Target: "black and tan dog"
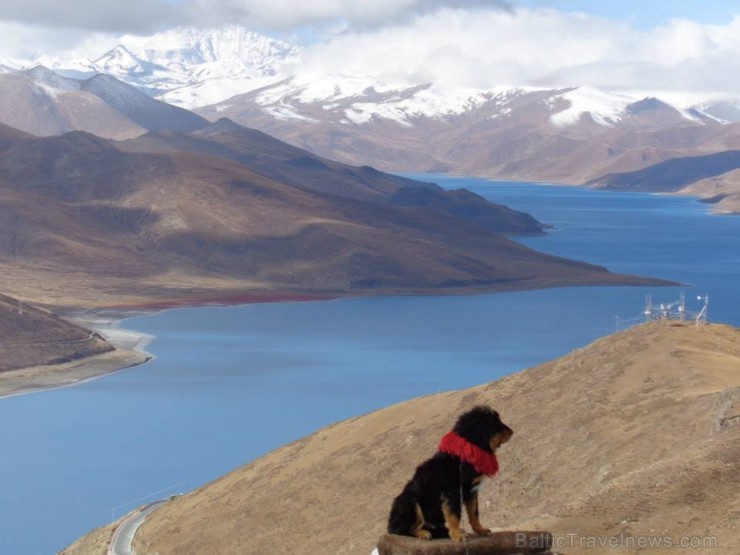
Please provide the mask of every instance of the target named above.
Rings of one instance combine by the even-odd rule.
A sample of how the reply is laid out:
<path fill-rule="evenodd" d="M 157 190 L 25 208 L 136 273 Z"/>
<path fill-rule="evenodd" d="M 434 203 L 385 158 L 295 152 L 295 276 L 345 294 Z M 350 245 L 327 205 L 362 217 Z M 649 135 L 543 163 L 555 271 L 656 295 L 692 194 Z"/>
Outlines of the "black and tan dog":
<path fill-rule="evenodd" d="M 502 422 L 497 412 L 485 406 L 478 406 L 460 416 L 452 431 L 445 435 L 440 442 L 439 449 L 434 456 L 418 466 L 413 477 L 393 503 L 388 524 L 388 533 L 427 539 L 448 537 L 460 542 L 464 535 L 461 529 L 462 504 L 465 505 L 470 525 L 476 534 L 487 535 L 491 532 L 480 523 L 478 505 L 478 489 L 484 477 L 495 475 L 499 468 L 495 453 L 498 447 L 509 440 L 513 434 L 512 430 Z"/>

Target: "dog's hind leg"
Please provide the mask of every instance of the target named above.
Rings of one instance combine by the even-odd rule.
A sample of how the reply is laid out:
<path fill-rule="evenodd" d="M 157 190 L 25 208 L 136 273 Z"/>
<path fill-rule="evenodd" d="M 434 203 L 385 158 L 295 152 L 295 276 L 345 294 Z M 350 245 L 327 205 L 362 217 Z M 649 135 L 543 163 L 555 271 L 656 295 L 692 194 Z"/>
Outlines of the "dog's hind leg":
<path fill-rule="evenodd" d="M 431 539 L 431 533 L 424 528 L 425 522 L 423 513 L 415 497 L 411 493 L 404 491 L 395 499 L 392 506 L 388 524 L 388 533 L 393 534 L 411 536 L 423 539 Z"/>
<path fill-rule="evenodd" d="M 423 539 L 432 539 L 432 533 L 428 530 L 424 528 L 425 522 L 423 513 L 419 504 L 417 502 L 415 505 L 416 523 L 413 531 L 413 535 L 418 538 Z"/>

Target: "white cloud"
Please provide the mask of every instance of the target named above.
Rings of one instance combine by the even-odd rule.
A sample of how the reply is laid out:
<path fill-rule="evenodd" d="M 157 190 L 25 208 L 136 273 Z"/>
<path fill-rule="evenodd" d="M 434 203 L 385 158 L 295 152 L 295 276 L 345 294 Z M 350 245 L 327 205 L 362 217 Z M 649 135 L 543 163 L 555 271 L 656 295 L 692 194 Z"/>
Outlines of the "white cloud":
<path fill-rule="evenodd" d="M 740 67 L 740 16 L 723 26 L 676 20 L 647 31 L 637 30 L 628 23 L 547 9 L 524 9 L 511 13 L 498 10 L 478 10 L 444 9 L 418 17 L 411 21 L 364 32 L 347 32 L 307 48 L 298 71 L 359 73 L 373 75 L 395 82 L 433 81 L 445 84 L 478 87 L 489 87 L 505 84 L 549 86 L 591 85 L 596 87 L 695 90 L 739 92 L 740 84 L 735 78 Z"/>
<path fill-rule="evenodd" d="M 563 68 L 608 59 L 624 48 L 625 37 L 636 33 L 626 25 L 577 16 L 568 16 L 552 10 L 521 10 L 515 13 L 446 9 L 416 18 L 412 23 L 359 33 L 347 33 L 306 49 L 304 66 L 321 71 L 361 72 L 398 79 L 406 76 L 433 80 L 454 73 L 455 84 L 474 86 L 529 82 L 549 73 L 555 68 Z"/>
<path fill-rule="evenodd" d="M 382 26 L 411 16 L 435 11 L 447 7 L 457 7 L 467 9 L 497 9 L 512 10 L 508 0 L 298 0 L 186 0 L 184 4 L 185 10 L 194 21 L 201 21 L 205 17 L 214 22 L 239 23 L 273 29 L 287 29 L 296 27 L 317 26 L 321 27 L 332 26 L 339 22 L 344 22 L 350 27 Z"/>
<path fill-rule="evenodd" d="M 0 58 L 25 60 L 34 59 L 44 55 L 62 55 L 73 58 L 80 57 L 96 57 L 114 46 L 117 41 L 117 35 L 102 33 L 91 33 L 85 30 L 66 28 L 58 28 L 40 25 L 0 21 Z"/>
<path fill-rule="evenodd" d="M 264 29 L 283 30 L 296 27 L 333 25 L 339 20 L 353 26 L 380 25 L 413 14 L 425 13 L 446 7 L 511 9 L 507 0 L 127 0 L 123 2 L 119 0 L 3 0 L 0 4 L 0 21 L 83 29 L 96 32 L 112 32 L 138 34 L 149 33 L 178 25 L 217 26 L 235 23 Z"/>
<path fill-rule="evenodd" d="M 502 0 L 295 0 L 180 0 L 168 18 L 202 27 L 241 22 L 257 29 L 312 37 L 312 43 L 305 49 L 301 64 L 288 70 L 299 73 L 372 75 L 392 83 L 437 82 L 441 84 L 485 88 L 500 85 L 568 86 L 585 85 L 615 89 L 633 89 L 740 92 L 740 84 L 734 77 L 740 69 L 740 16 L 723 25 L 710 25 L 677 19 L 652 29 L 637 29 L 627 20 L 618 21 L 549 9 L 512 9 Z M 84 54 L 95 59 L 113 45 L 118 36 L 95 22 L 106 21 L 117 11 L 118 0 L 101 0 L 99 15 L 80 20 L 96 32 L 73 26 L 53 28 L 49 25 L 0 22 L 0 57 L 30 57 L 27 53 L 45 49 L 56 55 Z M 158 11 L 166 0 L 130 0 L 144 11 L 137 15 L 142 21 Z M 21 18 L 21 0 L 12 0 L 17 20 Z M 69 17 L 56 10 L 47 19 Z M 82 0 L 68 6 L 74 16 Z"/>
<path fill-rule="evenodd" d="M 108 38 L 124 34 L 145 35 L 179 26 L 206 28 L 239 24 L 256 31 L 286 36 L 312 36 L 315 40 L 351 29 L 376 29 L 394 22 L 409 21 L 419 14 L 429 13 L 447 7 L 465 6 L 465 9 L 488 9 L 511 10 L 508 0 L 127 0 L 123 2 L 119 0 L 3 0 L 0 4 L 0 29 L 8 32 L 0 35 L 0 57 L 21 57 L 30 52 L 46 51 L 55 56 L 69 49 L 84 50 L 89 35 Z"/>

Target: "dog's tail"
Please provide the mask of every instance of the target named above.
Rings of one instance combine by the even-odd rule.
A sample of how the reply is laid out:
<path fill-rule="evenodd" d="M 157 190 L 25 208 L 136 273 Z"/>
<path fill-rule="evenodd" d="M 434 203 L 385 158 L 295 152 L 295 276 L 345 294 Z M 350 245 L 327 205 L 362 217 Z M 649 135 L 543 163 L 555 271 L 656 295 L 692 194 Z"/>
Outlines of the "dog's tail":
<path fill-rule="evenodd" d="M 396 497 L 392 505 L 388 523 L 388 533 L 393 534 L 409 536 L 415 536 L 414 531 L 423 524 L 423 517 L 419 514 L 420 510 L 416 499 L 414 495 L 405 489 L 401 494 Z M 421 516 L 422 522 L 419 522 Z"/>

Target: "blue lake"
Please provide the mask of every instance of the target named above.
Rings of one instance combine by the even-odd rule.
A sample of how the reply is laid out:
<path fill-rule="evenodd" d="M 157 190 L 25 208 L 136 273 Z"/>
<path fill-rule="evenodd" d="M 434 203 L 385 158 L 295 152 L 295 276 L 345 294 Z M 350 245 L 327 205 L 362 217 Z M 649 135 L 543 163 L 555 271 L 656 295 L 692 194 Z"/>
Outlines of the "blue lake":
<path fill-rule="evenodd" d="M 283 444 L 333 422 L 420 395 L 476 385 L 562 355 L 616 329 L 616 318 L 639 317 L 646 293 L 658 301 L 672 301 L 685 291 L 691 310 L 700 308 L 695 296 L 710 294 L 709 319 L 740 326 L 740 217 L 709 215 L 706 206 L 688 198 L 600 192 L 565 187 L 504 183 L 426 175 L 446 187 L 465 186 L 493 200 L 533 214 L 539 220 L 555 226 L 548 236 L 521 239 L 535 249 L 607 266 L 613 271 L 662 277 L 688 284 L 684 287 L 579 287 L 527 292 L 454 297 L 403 297 L 171 310 L 126 321 L 124 326 L 157 336 L 148 349 L 158 357 L 151 363 L 72 388 L 0 399 L 0 555 L 43 555 L 58 551 L 84 533 L 152 499 L 195 488 Z"/>

